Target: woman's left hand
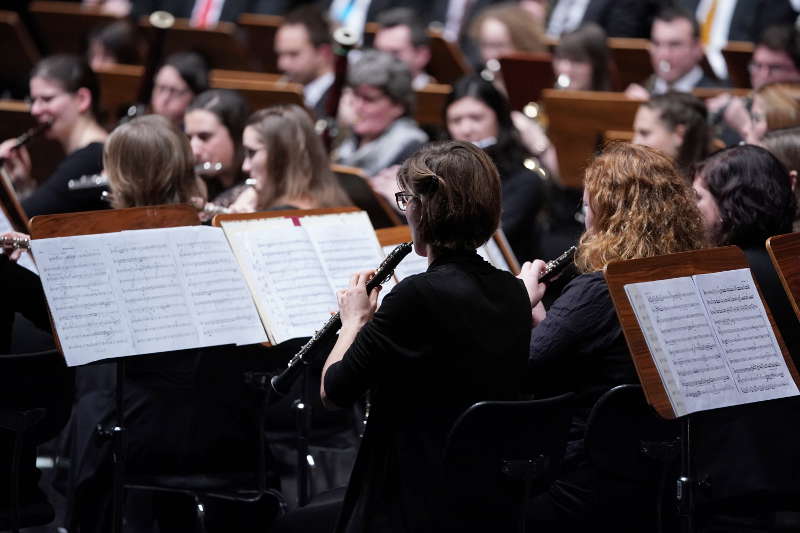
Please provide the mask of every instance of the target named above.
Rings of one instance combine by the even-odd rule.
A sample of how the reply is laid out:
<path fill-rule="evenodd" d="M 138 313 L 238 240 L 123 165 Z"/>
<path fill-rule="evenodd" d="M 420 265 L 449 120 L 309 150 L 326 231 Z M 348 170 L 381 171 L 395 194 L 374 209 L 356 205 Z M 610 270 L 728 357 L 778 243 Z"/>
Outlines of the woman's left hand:
<path fill-rule="evenodd" d="M 367 282 L 374 276 L 374 270 L 365 270 L 354 274 L 347 289 L 342 289 L 337 292 L 342 329 L 351 329 L 358 330 L 375 314 L 380 285 L 367 294 L 366 287 Z"/>
<path fill-rule="evenodd" d="M 532 262 L 526 262 L 521 266 L 520 273 L 516 276 L 522 280 L 528 293 L 532 309 L 537 306 L 543 297 L 546 289 L 546 285 L 538 281 L 546 267 L 546 263 L 541 260 L 536 260 Z"/>

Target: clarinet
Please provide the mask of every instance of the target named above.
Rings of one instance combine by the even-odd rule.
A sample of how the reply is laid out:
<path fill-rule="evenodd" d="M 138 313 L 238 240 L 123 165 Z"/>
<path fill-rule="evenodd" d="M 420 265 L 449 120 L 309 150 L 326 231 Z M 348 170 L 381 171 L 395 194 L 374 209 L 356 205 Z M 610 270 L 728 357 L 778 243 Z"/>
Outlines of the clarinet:
<path fill-rule="evenodd" d="M 577 246 L 572 246 L 569 248 L 556 258 L 546 263 L 545 269 L 539 277 L 539 283 L 546 283 L 550 281 L 563 271 L 568 265 L 572 263 L 575 254 L 577 250 Z"/>
<path fill-rule="evenodd" d="M 285 395 L 296 380 L 303 366 L 308 360 L 316 345 L 322 341 L 328 339 L 340 329 L 341 323 L 340 315 L 337 311 L 323 326 L 320 330 L 316 331 L 313 337 L 293 356 L 285 370 L 271 379 L 272 388 L 278 395 Z M 397 246 L 384 260 L 376 271 L 374 276 L 366 284 L 367 294 L 376 287 L 386 282 L 392 275 L 397 265 L 411 252 L 413 245 L 410 241 Z"/>
<path fill-rule="evenodd" d="M 33 127 L 30 128 L 16 138 L 16 143 L 13 149 L 21 148 L 46 130 L 51 126 L 51 122 L 42 122 Z M 0 158 L 0 167 L 5 163 L 5 158 Z"/>
<path fill-rule="evenodd" d="M 17 249 L 30 250 L 30 238 L 8 237 L 0 237 L 0 248 L 9 249 Z"/>

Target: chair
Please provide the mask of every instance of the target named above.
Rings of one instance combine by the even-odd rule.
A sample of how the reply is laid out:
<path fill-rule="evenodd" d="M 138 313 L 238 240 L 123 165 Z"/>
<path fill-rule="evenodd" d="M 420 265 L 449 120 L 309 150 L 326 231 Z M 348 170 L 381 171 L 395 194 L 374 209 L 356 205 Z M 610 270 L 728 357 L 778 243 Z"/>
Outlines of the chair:
<path fill-rule="evenodd" d="M 0 356 L 0 448 L 5 450 L 7 443 L 11 453 L 0 455 L 0 464 L 8 463 L 8 479 L 0 490 L 1 495 L 8 489 L 8 503 L 0 501 L 0 530 L 10 530 L 16 532 L 21 528 L 47 524 L 54 519 L 54 509 L 36 488 L 38 474 L 33 467 L 36 446 L 56 436 L 67 422 L 71 410 L 74 381 L 74 373 L 66 367 L 62 356 L 56 349 L 41 352 Z"/>
<path fill-rule="evenodd" d="M 680 427 L 678 421 L 660 418 L 647 403 L 640 385 L 619 385 L 609 390 L 597 400 L 589 416 L 584 442 L 590 463 L 604 476 L 611 476 L 642 485 L 643 490 L 652 490 L 654 494 L 652 516 L 656 517 L 659 526 L 665 526 L 664 503 L 674 501 L 672 490 L 673 484 L 667 481 L 676 468 L 680 450 L 679 439 Z M 668 531 L 676 528 L 666 527 Z"/>
<path fill-rule="evenodd" d="M 573 394 L 569 393 L 557 397 L 535 400 L 511 402 L 507 401 L 484 401 L 471 406 L 456 420 L 446 440 L 444 455 L 445 470 L 448 481 L 461 502 L 480 510 L 480 516 L 488 518 L 495 531 L 525 531 L 525 508 L 530 497 L 545 490 L 556 477 L 563 456 L 572 413 L 571 402 Z"/>

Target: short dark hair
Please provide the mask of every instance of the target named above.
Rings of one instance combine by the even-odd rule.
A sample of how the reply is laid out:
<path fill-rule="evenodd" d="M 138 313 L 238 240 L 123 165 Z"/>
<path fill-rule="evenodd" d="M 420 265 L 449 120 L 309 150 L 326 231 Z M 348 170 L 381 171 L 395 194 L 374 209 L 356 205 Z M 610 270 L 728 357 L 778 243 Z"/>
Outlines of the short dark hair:
<path fill-rule="evenodd" d="M 160 68 L 168 65 L 173 67 L 188 86 L 194 95 L 200 94 L 209 88 L 209 68 L 205 59 L 199 54 L 195 52 L 180 52 L 169 55 Z"/>
<path fill-rule="evenodd" d="M 763 46 L 773 51 L 786 53 L 790 57 L 796 68 L 800 69 L 800 33 L 794 25 L 773 25 L 765 29 L 755 46 Z"/>
<path fill-rule="evenodd" d="M 684 172 L 689 172 L 695 164 L 705 158 L 708 154 L 710 149 L 711 133 L 708 124 L 708 113 L 704 102 L 690 93 L 671 91 L 663 94 L 651 96 L 650 100 L 644 102 L 642 106 L 658 111 L 660 120 L 672 131 L 679 125 L 683 125 L 685 129 L 683 141 L 677 155 L 676 162 L 680 170 Z"/>
<path fill-rule="evenodd" d="M 608 91 L 611 87 L 609 72 L 609 49 L 606 43 L 606 33 L 601 27 L 593 23 L 588 23 L 573 31 L 562 35 L 554 53 L 554 57 L 567 59 L 571 61 L 590 63 L 592 68 L 592 82 L 591 89 L 597 91 Z"/>
<path fill-rule="evenodd" d="M 401 188 L 415 195 L 414 201 L 419 203 L 418 213 L 419 217 L 418 229 L 420 237 L 437 252 L 452 250 L 471 250 L 483 245 L 497 229 L 500 221 L 501 203 L 500 179 L 496 168 L 484 151 L 470 143 L 454 141 L 426 145 L 405 161 L 398 171 L 398 182 Z"/>
<path fill-rule="evenodd" d="M 524 160 L 531 155 L 522 142 L 518 132 L 511 119 L 511 109 L 507 99 L 492 83 L 487 81 L 477 74 L 472 74 L 463 77 L 456 82 L 447 98 L 443 112 L 445 116 L 445 125 L 447 124 L 446 115 L 451 105 L 462 98 L 469 97 L 474 98 L 487 106 L 494 112 L 498 127 L 497 139 L 495 144 L 485 149 L 497 166 L 501 176 L 508 176 L 518 171 Z"/>
<path fill-rule="evenodd" d="M 235 158 L 234 165 L 239 169 L 243 160 L 242 136 L 245 125 L 249 115 L 249 108 L 247 102 L 238 91 L 226 89 L 210 89 L 196 96 L 187 109 L 186 113 L 195 110 L 205 110 L 215 115 L 222 125 L 226 128 L 235 148 Z"/>
<path fill-rule="evenodd" d="M 727 244 L 745 247 L 763 247 L 767 238 L 776 235 L 791 232 L 797 205 L 792 189 L 788 172 L 781 162 L 766 149 L 752 145 L 741 145 L 725 149 L 711 156 L 697 169 L 696 176 L 701 178 L 717 203 L 721 219 L 721 232 L 719 244 Z"/>
<path fill-rule="evenodd" d="M 691 24 L 693 38 L 696 40 L 700 38 L 700 27 L 698 22 L 692 14 L 685 10 L 672 7 L 668 7 L 659 11 L 654 18 L 653 22 L 657 21 L 668 22 L 672 22 L 676 20 L 685 19 Z"/>
<path fill-rule="evenodd" d="M 89 42 L 97 42 L 112 54 L 117 63 L 128 64 L 139 64 L 141 60 L 138 31 L 136 27 L 130 19 L 125 18 L 116 21 L 112 23 L 94 28 L 89 35 Z"/>
<path fill-rule="evenodd" d="M 429 37 L 426 28 L 419 17 L 412 9 L 399 7 L 385 11 L 379 15 L 376 21 L 382 28 L 391 28 L 401 26 L 407 26 L 410 31 L 410 37 L 412 45 L 416 48 L 429 45 Z"/>
<path fill-rule="evenodd" d="M 321 7 L 314 5 L 310 5 L 301 7 L 292 11 L 284 17 L 281 26 L 298 25 L 305 27 L 309 40 L 314 48 L 318 48 L 323 45 L 332 43 L 331 27 Z"/>
<path fill-rule="evenodd" d="M 31 71 L 30 78 L 38 77 L 56 82 L 66 91 L 72 93 L 76 92 L 81 88 L 87 88 L 91 95 L 91 112 L 95 118 L 99 117 L 100 107 L 100 87 L 96 76 L 84 58 L 73 54 L 56 54 L 40 60 Z"/>

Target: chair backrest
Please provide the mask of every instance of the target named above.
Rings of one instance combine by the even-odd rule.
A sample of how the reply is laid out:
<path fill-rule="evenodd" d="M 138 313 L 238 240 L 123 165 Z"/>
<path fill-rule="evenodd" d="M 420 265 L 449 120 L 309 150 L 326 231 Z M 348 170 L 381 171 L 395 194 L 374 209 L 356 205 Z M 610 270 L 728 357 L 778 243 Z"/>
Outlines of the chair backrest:
<path fill-rule="evenodd" d="M 447 481 L 453 492 L 469 504 L 480 505 L 486 515 L 496 516 L 497 524 L 515 525 L 524 511 L 527 481 L 532 493 L 544 491 L 556 477 L 564 451 L 572 413 L 571 402 L 573 393 L 552 398 L 524 401 L 484 401 L 471 406 L 455 422 L 446 440 L 444 458 Z"/>
<path fill-rule="evenodd" d="M 601 396 L 595 404 L 590 414 L 585 435 L 585 446 L 590 461 L 599 470 L 636 481 L 650 480 L 663 465 L 656 456 L 663 456 L 669 452 L 679 453 L 679 447 L 676 441 L 680 431 L 679 423 L 675 420 L 662 419 L 647 403 L 641 385 L 620 385 L 611 389 Z"/>

